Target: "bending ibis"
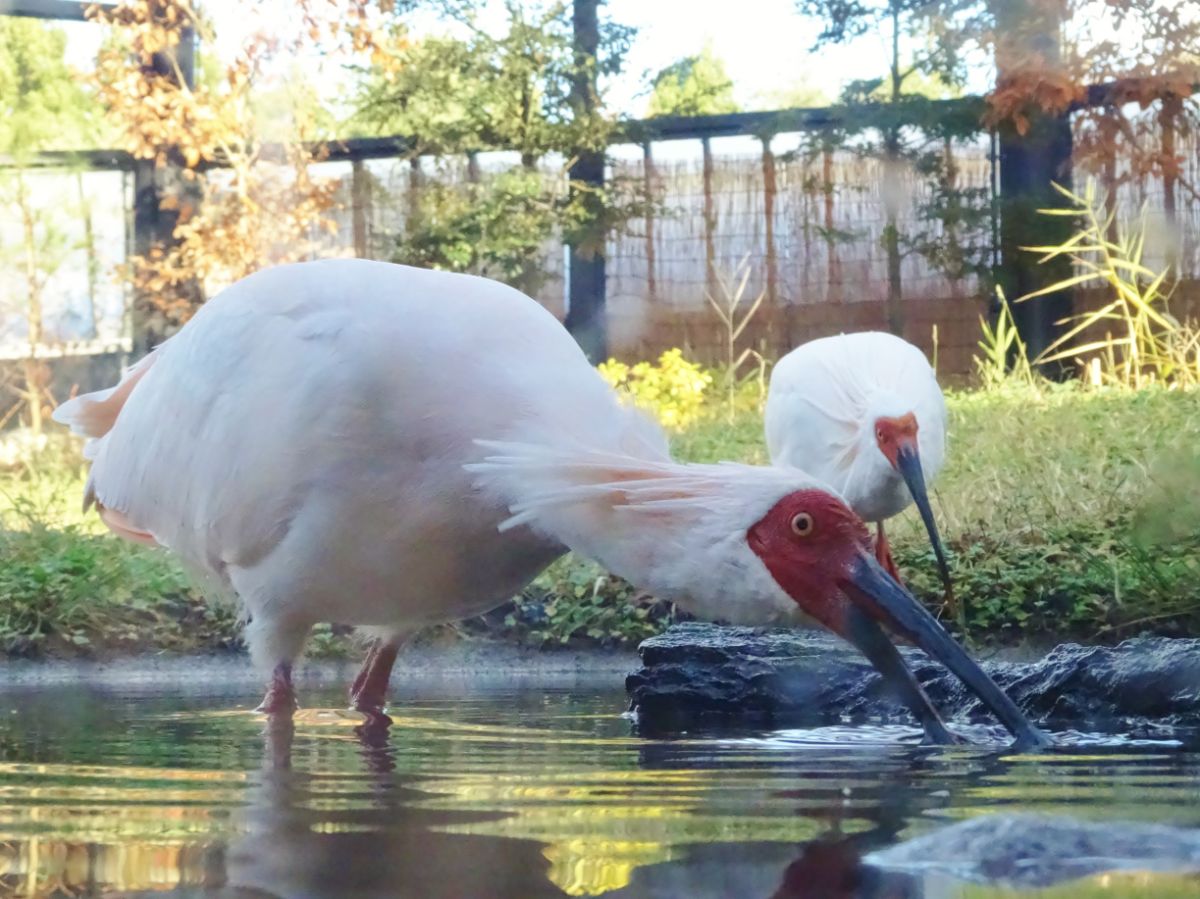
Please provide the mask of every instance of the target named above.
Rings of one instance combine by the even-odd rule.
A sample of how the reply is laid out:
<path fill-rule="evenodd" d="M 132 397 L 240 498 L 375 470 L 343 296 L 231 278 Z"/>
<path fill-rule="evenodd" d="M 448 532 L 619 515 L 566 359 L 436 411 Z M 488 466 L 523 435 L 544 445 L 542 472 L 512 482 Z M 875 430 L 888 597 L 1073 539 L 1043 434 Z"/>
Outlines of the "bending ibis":
<path fill-rule="evenodd" d="M 933 741 L 953 739 L 880 625 L 907 636 L 950 667 L 1026 746 L 1046 740 L 941 627 L 874 559 L 864 525 L 836 493 L 805 472 L 779 467 L 681 464 L 672 460 L 661 428 L 618 400 L 558 321 L 531 298 L 489 279 L 360 260 L 330 260 L 281 266 L 252 274 L 207 302 L 181 330 L 133 367 L 115 387 L 75 398 L 57 409 L 54 417 L 89 438 L 84 451 L 92 463 L 84 499 L 123 538 L 163 546 L 240 598 L 248 615 L 247 642 L 270 685 L 260 710 L 285 717 L 295 706 L 291 670 L 314 623 L 331 620 L 362 627 L 376 638 L 350 693 L 354 707 L 381 719 L 391 667 L 403 637 L 426 625 L 476 616 L 506 601 L 567 549 L 592 557 L 620 576 L 705 618 L 768 622 L 800 607 L 860 648 L 895 683 Z"/>
<path fill-rule="evenodd" d="M 917 347 L 889 333 L 862 332 L 817 339 L 797 347 L 781 359 L 772 371 L 765 414 L 765 433 L 772 463 L 799 467 L 836 488 L 862 520 L 877 523 L 877 559 L 899 580 L 884 529 L 884 520 L 898 514 L 914 501 L 926 527 L 948 597 L 952 589 L 944 552 L 925 487 L 941 469 L 945 454 L 946 412 L 944 398 L 929 362 Z"/>

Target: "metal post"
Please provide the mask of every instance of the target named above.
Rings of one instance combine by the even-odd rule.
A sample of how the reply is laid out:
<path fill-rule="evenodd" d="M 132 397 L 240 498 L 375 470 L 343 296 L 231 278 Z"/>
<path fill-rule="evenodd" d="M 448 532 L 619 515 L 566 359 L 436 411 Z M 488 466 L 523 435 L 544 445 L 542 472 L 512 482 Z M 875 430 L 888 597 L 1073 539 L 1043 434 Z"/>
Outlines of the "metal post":
<path fill-rule="evenodd" d="M 715 245 L 716 217 L 713 190 L 714 166 L 710 138 L 702 137 L 703 171 L 704 231 L 706 270 L 706 295 L 716 297 L 716 279 L 715 274 L 716 258 Z"/>
<path fill-rule="evenodd" d="M 1182 111 L 1182 98 L 1176 93 L 1167 93 L 1161 100 L 1161 109 L 1158 117 L 1161 130 L 1161 146 L 1163 165 L 1164 213 L 1170 225 L 1175 226 L 1177 217 L 1176 204 L 1176 189 L 1179 173 L 1176 145 L 1176 133 L 1178 118 Z"/>
<path fill-rule="evenodd" d="M 644 190 L 647 203 L 645 214 L 645 248 L 647 268 L 647 291 L 650 302 L 654 302 L 657 294 L 656 275 L 655 228 L 653 199 L 655 195 L 654 174 L 654 163 L 651 144 L 647 141 L 643 146 L 643 170 Z"/>
<path fill-rule="evenodd" d="M 574 155 L 575 161 L 569 172 L 571 193 L 594 224 L 577 237 L 570 246 L 568 273 L 568 309 L 565 324 L 592 362 L 602 362 L 607 356 L 607 332 L 605 318 L 606 279 L 605 256 L 605 234 L 600 223 L 603 206 L 602 192 L 605 172 L 605 156 L 602 148 L 578 147 Z M 575 116 L 581 120 L 595 114 L 597 106 L 596 59 L 599 43 L 598 0 L 574 0 L 573 14 L 575 71 L 572 76 L 571 103 Z"/>
<path fill-rule="evenodd" d="M 370 177 L 362 160 L 354 160 L 352 164 L 351 195 L 353 240 L 355 255 L 359 258 L 369 258 L 370 245 L 369 234 L 368 211 L 370 207 Z"/>
<path fill-rule="evenodd" d="M 775 203 L 777 190 L 775 160 L 771 147 L 771 137 L 762 137 L 762 166 L 764 182 L 764 201 L 767 302 L 774 306 L 778 302 L 777 267 L 775 236 Z"/>
<path fill-rule="evenodd" d="M 406 209 L 405 230 L 407 234 L 411 235 L 419 225 L 421 216 L 421 195 L 423 184 L 423 176 L 420 156 L 414 154 L 409 161 L 409 169 L 408 188 L 406 198 Z"/>

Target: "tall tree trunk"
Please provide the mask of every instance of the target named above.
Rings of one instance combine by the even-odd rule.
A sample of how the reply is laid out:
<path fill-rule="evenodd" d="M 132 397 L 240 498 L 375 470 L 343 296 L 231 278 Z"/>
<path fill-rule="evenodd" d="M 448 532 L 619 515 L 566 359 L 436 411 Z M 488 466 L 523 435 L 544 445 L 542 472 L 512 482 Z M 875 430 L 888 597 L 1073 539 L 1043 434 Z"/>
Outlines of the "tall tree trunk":
<path fill-rule="evenodd" d="M 1070 217 L 1040 215 L 1038 209 L 1064 208 L 1068 205 L 1052 184 L 1070 184 L 1073 140 L 1069 115 L 1034 112 L 1019 130 L 1012 120 L 998 126 L 1000 198 L 1000 264 L 995 276 L 1011 301 L 1070 277 L 1073 268 L 1067 255 L 1043 264 L 1023 247 L 1060 245 L 1071 237 L 1074 224 Z M 1061 35 L 1067 12 L 1065 0 L 988 0 L 996 22 L 995 63 L 999 89 L 1024 90 L 1064 72 L 1061 51 Z M 1073 313 L 1073 290 L 1069 288 L 1041 296 L 1034 301 L 1012 304 L 1012 316 L 1030 357 L 1035 358 L 1063 333 L 1062 323 Z M 1063 362 L 1040 365 L 1043 374 L 1053 377 L 1067 376 L 1072 366 Z"/>
<path fill-rule="evenodd" d="M 602 190 L 605 177 L 605 155 L 602 148 L 593 145 L 576 147 L 573 154 L 575 161 L 569 172 L 571 195 L 583 209 L 588 232 L 577 237 L 570 248 L 568 276 L 568 307 L 565 324 L 593 364 L 608 358 L 607 324 L 605 307 L 607 282 Z M 586 122 L 596 115 L 599 107 L 596 78 L 596 62 L 600 39 L 598 10 L 599 0 L 573 0 L 573 71 L 571 81 L 570 104 L 577 123 Z"/>
<path fill-rule="evenodd" d="M 522 147 L 521 158 L 521 166 L 530 172 L 536 168 L 537 156 L 530 146 L 531 136 L 533 129 L 534 107 L 534 91 L 531 85 L 526 82 L 523 87 L 520 100 L 521 106 L 522 128 L 521 143 Z"/>
<path fill-rule="evenodd" d="M 903 336 L 904 316 L 901 277 L 901 258 L 898 223 L 901 152 L 900 133 L 898 127 L 887 127 L 884 136 L 883 196 L 886 220 L 883 236 L 887 268 L 887 288 L 886 311 L 888 328 L 894 335 Z M 899 42 L 900 20 L 900 8 L 893 2 L 891 10 L 892 25 L 891 104 L 900 102 L 903 77 L 900 72 Z"/>

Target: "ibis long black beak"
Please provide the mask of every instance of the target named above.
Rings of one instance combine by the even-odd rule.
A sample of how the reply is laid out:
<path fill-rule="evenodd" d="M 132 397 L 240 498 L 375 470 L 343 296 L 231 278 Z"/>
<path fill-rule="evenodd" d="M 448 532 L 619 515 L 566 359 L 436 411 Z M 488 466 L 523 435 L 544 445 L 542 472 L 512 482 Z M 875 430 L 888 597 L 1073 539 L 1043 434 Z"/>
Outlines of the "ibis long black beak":
<path fill-rule="evenodd" d="M 930 506 L 918 450 L 915 442 L 900 447 L 896 457 L 896 467 L 904 479 L 917 507 L 929 536 L 935 553 L 940 575 L 948 597 L 952 595 L 952 585 L 947 562 L 938 530 Z"/>
<path fill-rule="evenodd" d="M 911 640 L 932 657 L 942 663 L 964 683 L 1015 737 L 1017 748 L 1034 749 L 1053 745 L 1051 740 L 1030 722 L 1011 699 L 988 677 L 924 607 L 889 575 L 871 555 L 864 551 L 860 553 L 852 564 L 842 584 L 852 602 L 875 619 Z M 920 717 L 922 710 L 914 709 Z"/>

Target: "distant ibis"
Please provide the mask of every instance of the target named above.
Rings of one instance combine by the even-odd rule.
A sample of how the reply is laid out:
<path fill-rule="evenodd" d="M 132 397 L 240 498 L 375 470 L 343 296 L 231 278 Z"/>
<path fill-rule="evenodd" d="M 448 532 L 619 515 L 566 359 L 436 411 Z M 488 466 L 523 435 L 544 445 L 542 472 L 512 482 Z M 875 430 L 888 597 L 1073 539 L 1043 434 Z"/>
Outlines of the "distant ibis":
<path fill-rule="evenodd" d="M 917 347 L 888 333 L 861 332 L 816 339 L 794 349 L 780 360 L 771 374 L 765 417 L 766 442 L 772 463 L 799 467 L 835 488 L 863 520 L 877 523 L 876 559 L 898 579 L 883 523 L 915 502 L 929 536 L 947 594 L 951 596 L 951 579 L 926 490 L 942 467 L 945 455 L 946 411 L 944 397 L 929 362 Z"/>
<path fill-rule="evenodd" d="M 332 620 L 365 628 L 377 638 L 352 689 L 352 703 L 371 716 L 381 717 L 392 663 L 404 637 L 427 625 L 479 615 L 506 601 L 567 548 L 590 557 L 633 583 L 704 618 L 768 623 L 797 605 L 860 648 L 895 684 L 933 741 L 952 739 L 880 624 L 909 637 L 952 669 L 1025 746 L 1046 740 L 931 616 L 876 563 L 865 526 L 836 493 L 809 474 L 791 468 L 673 462 L 659 426 L 619 401 L 558 321 L 535 301 L 508 287 L 482 278 L 359 260 L 330 260 L 282 266 L 252 274 L 207 302 L 186 326 L 131 369 L 116 387 L 72 399 L 54 417 L 89 438 L 84 452 L 93 461 L 85 496 L 112 530 L 128 539 L 164 546 L 240 598 L 250 616 L 246 634 L 253 659 L 271 679 L 261 710 L 287 716 L 295 706 L 291 670 L 314 623 Z"/>

